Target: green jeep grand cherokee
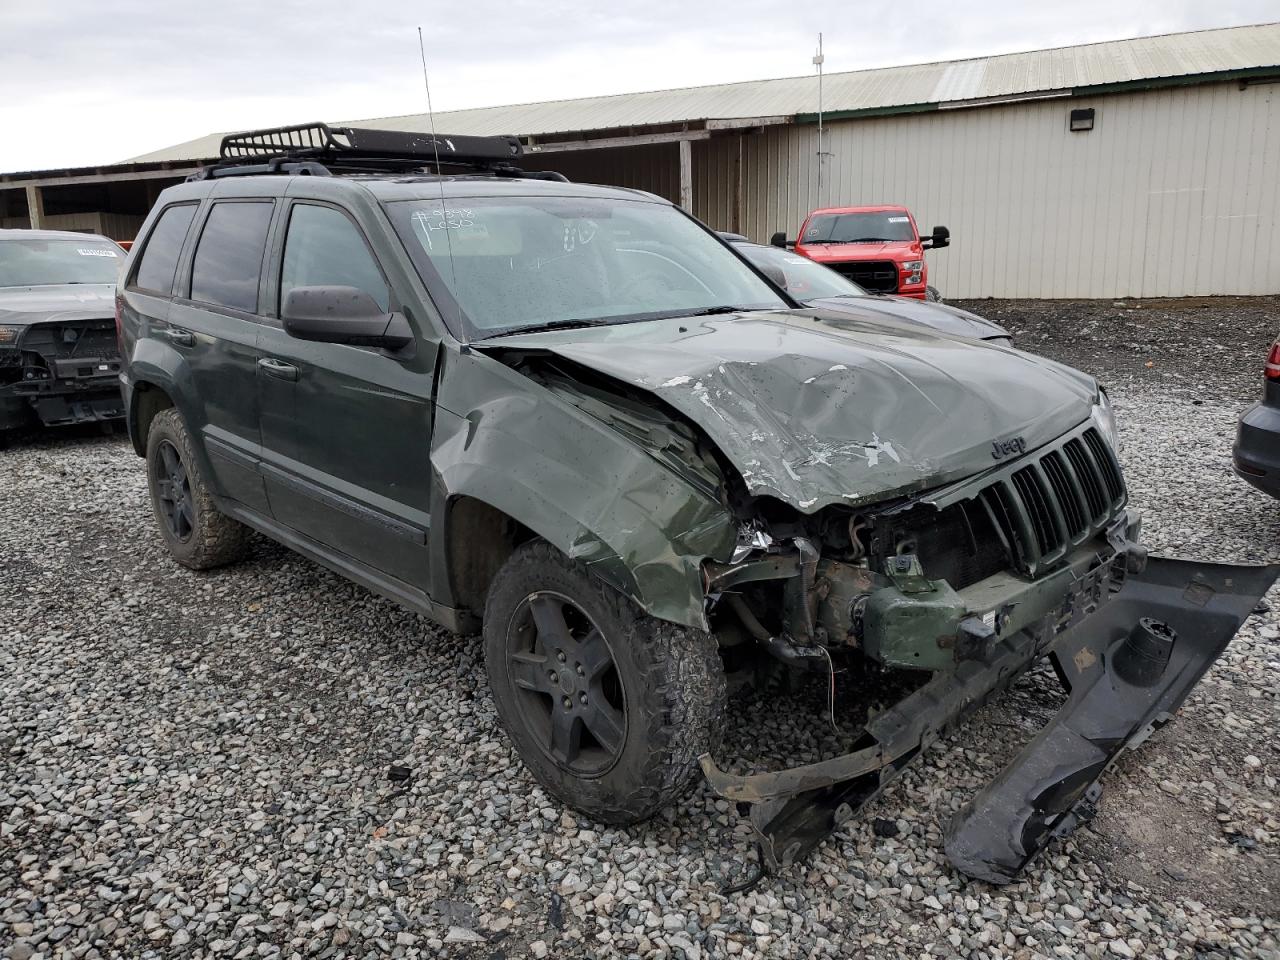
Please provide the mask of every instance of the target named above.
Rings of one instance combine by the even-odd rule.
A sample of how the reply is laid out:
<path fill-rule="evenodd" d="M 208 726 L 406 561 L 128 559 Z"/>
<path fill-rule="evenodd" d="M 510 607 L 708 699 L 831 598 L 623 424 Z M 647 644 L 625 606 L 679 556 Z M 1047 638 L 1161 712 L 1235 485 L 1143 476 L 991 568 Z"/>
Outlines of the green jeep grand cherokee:
<path fill-rule="evenodd" d="M 1054 720 L 950 825 L 947 852 L 963 871 L 995 881 L 1010 880 L 1047 841 L 1089 813 L 1101 774 L 1123 750 L 1170 717 L 1278 572 L 1147 558 L 1125 499 L 1110 408 L 1093 378 L 1047 360 L 848 310 L 803 309 L 705 226 L 657 196 L 520 172 L 518 140 L 423 136 L 312 125 L 227 137 L 221 162 L 162 194 L 132 251 L 117 296 L 123 391 L 134 448 L 145 458 L 159 532 L 176 561 L 197 570 L 236 561 L 254 529 L 457 631 L 481 631 L 496 710 L 534 778 L 566 803 L 608 823 L 634 823 L 667 805 L 702 774 L 752 820 L 766 871 L 794 862 L 854 813 L 928 743 L 1047 654 L 1071 694 Z M 762 662 L 835 679 L 835 665 L 855 659 L 922 677 L 912 693 L 868 722 L 847 754 L 789 770 L 731 775 L 712 760 L 725 717 L 726 677 Z"/>

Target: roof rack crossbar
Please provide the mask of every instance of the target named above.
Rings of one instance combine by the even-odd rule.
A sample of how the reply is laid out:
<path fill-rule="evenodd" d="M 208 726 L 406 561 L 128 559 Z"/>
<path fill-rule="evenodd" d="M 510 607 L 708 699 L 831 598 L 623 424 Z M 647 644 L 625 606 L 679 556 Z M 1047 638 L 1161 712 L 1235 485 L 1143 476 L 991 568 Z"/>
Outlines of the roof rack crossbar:
<path fill-rule="evenodd" d="M 525 172 L 513 163 L 523 155 L 523 147 L 516 136 L 477 136 L 443 135 L 349 127 L 333 127 L 321 122 L 240 132 L 223 136 L 219 151 L 220 161 L 193 173 L 188 180 L 267 174 L 409 173 L 433 166 L 438 174 L 446 168 L 462 168 L 495 176 L 566 180 L 562 175 L 549 171 Z"/>
<path fill-rule="evenodd" d="M 222 140 L 219 153 L 222 162 L 287 157 L 294 159 L 311 158 L 341 163 L 350 159 L 412 161 L 435 164 L 491 168 L 508 166 L 521 157 L 524 149 L 515 136 L 486 137 L 430 134 L 347 127 L 331 127 L 325 123 L 317 122 L 287 127 L 269 128 L 225 135 Z"/>

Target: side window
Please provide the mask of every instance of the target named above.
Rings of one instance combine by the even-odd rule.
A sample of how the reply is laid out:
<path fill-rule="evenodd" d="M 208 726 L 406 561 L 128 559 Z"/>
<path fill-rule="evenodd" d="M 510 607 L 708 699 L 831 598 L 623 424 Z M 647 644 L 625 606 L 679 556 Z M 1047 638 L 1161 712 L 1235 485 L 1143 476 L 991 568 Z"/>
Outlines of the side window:
<path fill-rule="evenodd" d="M 171 295 L 177 263 L 188 229 L 197 208 L 195 204 L 170 206 L 162 212 L 146 241 L 134 278 L 134 286 L 166 296 Z"/>
<path fill-rule="evenodd" d="M 370 295 L 384 311 L 389 309 L 389 290 L 370 251 L 359 230 L 347 216 L 333 208 L 307 204 L 296 204 L 291 212 L 284 251 L 280 295 L 282 307 L 289 291 L 296 287 L 324 285 L 335 285 L 355 287 Z"/>
<path fill-rule="evenodd" d="M 258 292 L 267 234 L 273 207 L 272 201 L 223 201 L 213 204 L 197 245 L 192 267 L 191 300 L 223 306 L 250 313 L 257 312 Z"/>

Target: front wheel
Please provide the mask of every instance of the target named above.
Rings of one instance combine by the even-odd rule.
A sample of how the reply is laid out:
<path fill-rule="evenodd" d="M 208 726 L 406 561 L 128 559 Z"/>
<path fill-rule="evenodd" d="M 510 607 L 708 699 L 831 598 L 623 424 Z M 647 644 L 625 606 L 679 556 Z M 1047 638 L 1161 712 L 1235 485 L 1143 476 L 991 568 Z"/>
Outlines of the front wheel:
<path fill-rule="evenodd" d="M 926 286 L 926 301 L 933 302 L 941 302 L 942 298 L 938 289 L 932 286 Z"/>
<path fill-rule="evenodd" d="M 717 747 L 726 700 L 725 680 L 716 642 L 710 635 L 654 619 L 543 541 L 521 546 L 496 575 L 489 593 L 484 616 L 484 645 L 489 682 L 499 716 L 530 772 L 541 785 L 566 804 L 606 823 L 629 824 L 648 818 L 684 793 L 697 776 L 698 756 Z"/>

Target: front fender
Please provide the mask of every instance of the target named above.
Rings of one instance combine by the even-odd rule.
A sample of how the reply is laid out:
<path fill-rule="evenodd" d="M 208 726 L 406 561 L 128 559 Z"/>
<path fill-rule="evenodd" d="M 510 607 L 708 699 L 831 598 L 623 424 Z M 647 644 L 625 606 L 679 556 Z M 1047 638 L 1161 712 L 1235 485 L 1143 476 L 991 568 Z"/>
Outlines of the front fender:
<path fill-rule="evenodd" d="M 653 617 L 706 629 L 702 564 L 707 558 L 728 559 L 735 541 L 737 528 L 728 510 L 619 433 L 555 396 L 550 391 L 490 357 L 473 353 L 450 356 L 438 397 L 432 459 L 447 497 L 470 496 L 504 512 L 570 556 L 589 565 L 594 573 L 630 597 Z"/>

